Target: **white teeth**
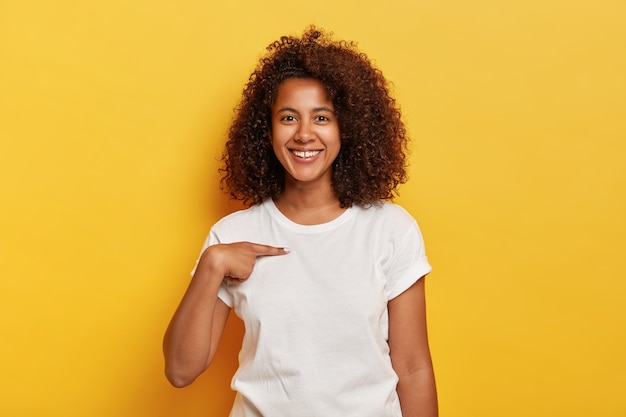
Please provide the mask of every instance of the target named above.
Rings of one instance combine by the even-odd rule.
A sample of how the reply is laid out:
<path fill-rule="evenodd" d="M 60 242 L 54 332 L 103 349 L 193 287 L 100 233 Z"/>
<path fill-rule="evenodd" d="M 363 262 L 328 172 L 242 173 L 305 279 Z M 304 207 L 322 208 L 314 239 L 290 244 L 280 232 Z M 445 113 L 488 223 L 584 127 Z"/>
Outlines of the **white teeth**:
<path fill-rule="evenodd" d="M 301 158 L 309 158 L 317 155 L 322 151 L 299 151 L 293 150 L 292 153 L 297 156 Z"/>

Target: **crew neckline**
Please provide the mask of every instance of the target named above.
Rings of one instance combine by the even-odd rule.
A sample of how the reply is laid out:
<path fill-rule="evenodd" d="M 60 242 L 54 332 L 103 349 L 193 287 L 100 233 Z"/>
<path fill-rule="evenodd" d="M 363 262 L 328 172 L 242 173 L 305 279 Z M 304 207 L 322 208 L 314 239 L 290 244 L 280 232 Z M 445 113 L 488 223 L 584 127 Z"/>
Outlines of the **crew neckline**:
<path fill-rule="evenodd" d="M 278 208 L 272 198 L 268 198 L 264 204 L 267 208 L 271 216 L 285 226 L 296 231 L 306 233 L 315 233 L 330 230 L 335 228 L 352 218 L 355 212 L 354 206 L 348 207 L 345 211 L 335 218 L 327 222 L 313 225 L 306 225 L 294 222 L 282 213 Z"/>

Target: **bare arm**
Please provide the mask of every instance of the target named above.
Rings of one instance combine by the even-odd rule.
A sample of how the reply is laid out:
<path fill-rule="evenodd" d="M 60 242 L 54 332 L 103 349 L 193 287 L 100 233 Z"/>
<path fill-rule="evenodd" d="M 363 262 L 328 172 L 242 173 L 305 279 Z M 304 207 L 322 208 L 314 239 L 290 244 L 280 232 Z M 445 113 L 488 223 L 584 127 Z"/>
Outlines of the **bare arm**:
<path fill-rule="evenodd" d="M 188 288 L 166 331 L 163 346 L 165 358 L 165 373 L 171 384 L 177 387 L 190 385 L 210 364 L 214 356 L 230 310 L 217 296 L 220 285 L 224 278 L 242 281 L 250 277 L 258 256 L 282 255 L 287 253 L 284 249 L 244 242 L 225 245 L 216 245 L 208 247 L 201 256 L 196 271 Z"/>
<path fill-rule="evenodd" d="M 425 278 L 424 276 L 406 291 L 389 302 L 389 338 L 390 352 L 393 366 L 399 378 L 397 389 L 403 414 L 404 417 L 438 417 L 438 407 L 434 373 L 428 343 L 426 324 L 425 293 Z"/>

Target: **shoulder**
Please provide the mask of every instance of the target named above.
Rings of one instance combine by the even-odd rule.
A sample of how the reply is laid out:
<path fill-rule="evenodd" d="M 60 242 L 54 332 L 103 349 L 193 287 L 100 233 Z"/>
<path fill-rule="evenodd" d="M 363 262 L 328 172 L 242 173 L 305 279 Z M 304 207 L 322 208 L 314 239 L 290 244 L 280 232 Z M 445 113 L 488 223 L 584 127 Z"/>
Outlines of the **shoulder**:
<path fill-rule="evenodd" d="M 211 229 L 213 233 L 228 233 L 232 231 L 245 229 L 248 225 L 255 224 L 259 224 L 263 217 L 267 212 L 264 206 L 265 202 L 261 204 L 252 206 L 246 209 L 236 211 L 223 217 L 214 224 Z"/>
<path fill-rule="evenodd" d="M 358 209 L 359 225 L 359 230 L 366 230 L 369 237 L 376 242 L 377 245 L 389 245 L 394 251 L 398 248 L 405 246 L 407 248 L 416 248 L 424 246 L 422 233 L 418 224 L 414 217 L 403 207 L 397 204 L 385 201 L 377 204 L 366 207 L 361 207 Z"/>
<path fill-rule="evenodd" d="M 416 221 L 410 213 L 404 208 L 398 204 L 386 201 L 382 201 L 368 206 L 358 206 L 356 209 L 359 215 L 362 219 L 366 219 L 369 223 L 391 228 L 405 229 L 417 225 Z"/>

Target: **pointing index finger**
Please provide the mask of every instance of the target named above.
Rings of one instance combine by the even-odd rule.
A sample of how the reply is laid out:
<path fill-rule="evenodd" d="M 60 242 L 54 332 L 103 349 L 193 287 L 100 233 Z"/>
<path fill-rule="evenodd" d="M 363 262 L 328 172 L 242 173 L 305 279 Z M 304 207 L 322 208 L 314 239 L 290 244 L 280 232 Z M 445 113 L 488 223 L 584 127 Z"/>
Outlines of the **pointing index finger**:
<path fill-rule="evenodd" d="M 285 247 L 278 247 L 267 245 L 254 243 L 250 243 L 252 251 L 258 256 L 269 256 L 284 255 L 290 252 L 290 249 Z"/>

